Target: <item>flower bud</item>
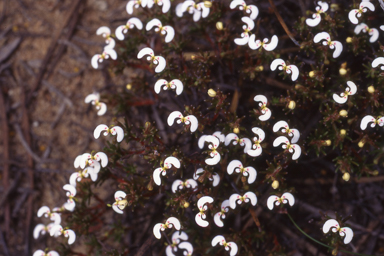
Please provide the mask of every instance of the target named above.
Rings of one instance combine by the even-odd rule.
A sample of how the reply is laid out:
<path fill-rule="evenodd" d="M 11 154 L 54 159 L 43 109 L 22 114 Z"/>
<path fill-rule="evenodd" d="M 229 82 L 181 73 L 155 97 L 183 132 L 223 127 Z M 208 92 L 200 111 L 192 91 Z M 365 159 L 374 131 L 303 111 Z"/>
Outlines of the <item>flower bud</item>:
<path fill-rule="evenodd" d="M 220 21 L 216 23 L 216 26 L 217 30 L 223 30 L 223 23 Z"/>
<path fill-rule="evenodd" d="M 290 101 L 288 105 L 288 108 L 292 110 L 295 109 L 296 105 L 295 101 Z"/>
<path fill-rule="evenodd" d="M 211 97 L 215 97 L 216 95 L 216 91 L 212 89 L 209 89 L 208 91 L 208 95 Z"/>
<path fill-rule="evenodd" d="M 346 40 L 347 43 L 352 43 L 352 37 L 347 37 Z"/>
<path fill-rule="evenodd" d="M 372 173 L 372 175 L 376 176 L 380 173 L 379 172 L 378 170 L 374 170 Z"/>
<path fill-rule="evenodd" d="M 362 139 L 358 144 L 358 145 L 361 149 L 364 145 L 365 143 Z"/>
<path fill-rule="evenodd" d="M 332 140 L 326 140 L 325 142 L 326 146 L 330 146 L 332 144 L 331 141 Z"/>
<path fill-rule="evenodd" d="M 196 59 L 195 55 L 192 55 L 191 58 L 191 60 L 195 60 Z"/>
<path fill-rule="evenodd" d="M 309 75 L 311 78 L 315 76 L 315 72 L 313 71 L 311 71 L 310 70 Z"/>
<path fill-rule="evenodd" d="M 131 84 L 127 84 L 126 87 L 127 90 L 131 90 L 132 89 L 132 85 Z"/>
<path fill-rule="evenodd" d="M 347 70 L 344 68 L 340 68 L 339 70 L 339 74 L 343 76 L 347 74 Z"/>
<path fill-rule="evenodd" d="M 233 130 L 234 133 L 237 134 L 239 133 L 239 128 L 237 127 L 236 126 Z"/>
<path fill-rule="evenodd" d="M 207 9 L 208 8 L 212 7 L 212 2 L 208 1 L 204 1 L 204 5 Z"/>
<path fill-rule="evenodd" d="M 277 189 L 279 186 L 279 182 L 276 180 L 275 179 L 272 183 L 272 185 L 271 185 L 273 189 Z"/>
<path fill-rule="evenodd" d="M 345 110 L 340 110 L 339 115 L 343 117 L 346 117 L 348 114 L 349 113 Z"/>
<path fill-rule="evenodd" d="M 341 129 L 340 131 L 340 135 L 343 136 L 347 135 L 346 134 L 346 130 L 345 129 Z"/>
<path fill-rule="evenodd" d="M 188 208 L 190 204 L 188 203 L 190 202 L 185 201 L 183 205 L 184 208 Z"/>
<path fill-rule="evenodd" d="M 350 177 L 350 175 L 347 171 L 346 173 L 344 173 L 342 177 L 344 179 L 342 180 L 349 181 Z"/>
<path fill-rule="evenodd" d="M 261 64 L 259 67 L 258 65 L 255 69 L 255 71 L 256 71 L 260 72 L 264 70 L 264 68 Z"/>
<path fill-rule="evenodd" d="M 372 94 L 376 91 L 375 90 L 374 86 L 370 85 L 372 86 L 369 86 L 367 90 L 369 90 L 367 91 Z"/>
<path fill-rule="evenodd" d="M 338 252 L 337 248 L 336 248 L 332 250 L 332 255 L 336 256 L 338 253 Z"/>

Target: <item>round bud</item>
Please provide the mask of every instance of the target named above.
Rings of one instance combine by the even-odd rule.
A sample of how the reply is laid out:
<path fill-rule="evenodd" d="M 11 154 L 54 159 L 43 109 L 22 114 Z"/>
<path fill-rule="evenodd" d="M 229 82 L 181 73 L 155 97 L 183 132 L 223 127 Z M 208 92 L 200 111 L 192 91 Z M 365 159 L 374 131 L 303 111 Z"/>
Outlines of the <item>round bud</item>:
<path fill-rule="evenodd" d="M 370 85 L 372 86 L 369 86 L 367 90 L 369 90 L 367 91 L 372 94 L 376 91 L 375 90 L 374 86 Z"/>
<path fill-rule="evenodd" d="M 208 91 L 208 95 L 211 97 L 215 97 L 216 95 L 216 91 L 212 89 L 209 89 Z"/>
<path fill-rule="evenodd" d="M 350 175 L 347 171 L 346 173 L 344 173 L 342 177 L 344 179 L 342 180 L 349 181 L 350 177 Z"/>
<path fill-rule="evenodd" d="M 279 186 L 279 182 L 276 180 L 275 179 L 272 183 L 272 185 L 271 185 L 273 189 L 277 189 Z"/>
<path fill-rule="evenodd" d="M 340 135 L 343 136 L 347 135 L 346 134 L 346 130 L 345 129 L 341 129 L 340 131 Z"/>
<path fill-rule="evenodd" d="M 216 26 L 217 30 L 223 30 L 223 23 L 220 21 L 216 23 Z"/>
<path fill-rule="evenodd" d="M 259 67 L 258 65 L 255 69 L 255 71 L 256 71 L 260 72 L 264 70 L 264 68 L 261 64 Z"/>
<path fill-rule="evenodd" d="M 347 43 L 352 43 L 352 37 L 347 37 L 346 40 Z"/>
<path fill-rule="evenodd" d="M 343 117 L 346 117 L 348 114 L 349 113 L 345 110 L 340 110 L 339 115 Z"/>
<path fill-rule="evenodd" d="M 339 70 L 339 74 L 343 76 L 347 74 L 347 70 L 344 68 L 340 68 Z"/>
<path fill-rule="evenodd" d="M 288 108 L 292 110 L 295 109 L 296 105 L 295 101 L 290 101 L 288 105 Z"/>
<path fill-rule="evenodd" d="M 126 87 L 127 90 L 131 90 L 132 89 L 132 85 L 131 84 L 127 84 Z"/>
<path fill-rule="evenodd" d="M 190 204 L 188 203 L 190 202 L 185 201 L 183 205 L 184 208 L 188 208 Z"/>
<path fill-rule="evenodd" d="M 364 146 L 365 142 L 361 141 L 358 143 L 358 146 L 361 148 Z"/>
<path fill-rule="evenodd" d="M 208 1 L 204 1 L 204 5 L 207 9 L 208 8 L 212 7 L 212 2 Z"/>
<path fill-rule="evenodd" d="M 237 127 L 236 126 L 233 130 L 234 133 L 237 134 L 239 133 L 239 128 Z"/>
<path fill-rule="evenodd" d="M 195 55 L 192 55 L 191 58 L 191 60 L 195 60 L 196 59 Z"/>
<path fill-rule="evenodd" d="M 332 140 L 326 140 L 325 142 L 326 146 L 330 146 L 332 144 L 331 141 Z"/>
<path fill-rule="evenodd" d="M 315 76 L 315 72 L 313 71 L 311 71 L 310 70 L 309 75 L 311 78 Z"/>
<path fill-rule="evenodd" d="M 376 170 L 372 172 L 372 175 L 376 176 L 380 173 L 378 172 L 380 171 Z"/>

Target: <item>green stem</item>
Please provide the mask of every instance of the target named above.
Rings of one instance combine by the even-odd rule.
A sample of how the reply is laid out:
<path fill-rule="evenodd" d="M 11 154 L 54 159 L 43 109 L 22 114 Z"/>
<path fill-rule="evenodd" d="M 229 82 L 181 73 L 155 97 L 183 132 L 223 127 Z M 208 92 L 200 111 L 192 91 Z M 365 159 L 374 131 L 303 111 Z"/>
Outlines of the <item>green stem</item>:
<path fill-rule="evenodd" d="M 334 248 L 323 243 L 317 240 L 310 236 L 301 229 L 295 222 L 292 218 L 288 212 L 287 214 L 288 216 L 291 221 L 298 230 L 307 237 L 313 241 L 323 246 L 333 250 Z M 364 256 L 372 256 L 374 255 L 370 255 L 357 253 L 352 252 L 343 250 L 338 250 L 338 251 L 350 254 Z"/>

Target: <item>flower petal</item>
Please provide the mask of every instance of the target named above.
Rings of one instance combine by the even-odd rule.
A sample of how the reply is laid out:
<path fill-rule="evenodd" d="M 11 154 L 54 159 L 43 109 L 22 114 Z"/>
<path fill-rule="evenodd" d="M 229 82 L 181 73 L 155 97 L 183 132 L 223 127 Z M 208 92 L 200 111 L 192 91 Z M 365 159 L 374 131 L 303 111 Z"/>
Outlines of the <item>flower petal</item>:
<path fill-rule="evenodd" d="M 246 153 L 250 156 L 255 157 L 261 155 L 262 151 L 262 147 L 260 146 L 258 146 L 255 150 L 251 149 L 247 150 L 247 152 Z"/>
<path fill-rule="evenodd" d="M 260 142 L 264 140 L 265 138 L 265 133 L 261 128 L 257 127 L 253 127 L 252 130 L 252 132 L 256 134 L 258 137 L 258 139 Z"/>
<path fill-rule="evenodd" d="M 207 227 L 209 224 L 210 223 L 202 218 L 203 214 L 200 213 L 200 212 L 196 214 L 195 219 L 196 223 L 200 226 L 203 227 Z"/>
<path fill-rule="evenodd" d="M 44 256 L 45 254 L 45 252 L 41 250 L 38 250 L 34 252 L 33 256 Z"/>
<path fill-rule="evenodd" d="M 180 168 L 181 165 L 179 160 L 175 157 L 172 156 L 168 157 L 164 160 L 164 164 L 165 166 L 170 165 L 172 165 L 177 168 Z"/>
<path fill-rule="evenodd" d="M 162 27 L 162 24 L 160 20 L 156 18 L 155 18 L 151 20 L 147 23 L 146 28 L 147 31 L 151 30 L 154 26 L 160 27 L 161 25 Z"/>
<path fill-rule="evenodd" d="M 221 212 L 217 212 L 214 216 L 214 223 L 219 227 L 223 227 L 224 225 L 223 221 L 221 220 L 221 216 L 222 216 Z"/>
<path fill-rule="evenodd" d="M 270 69 L 273 71 L 275 71 L 277 67 L 282 65 L 286 65 L 284 60 L 283 60 L 279 58 L 277 59 L 276 59 L 273 61 L 272 62 L 270 66 Z M 257 101 L 263 101 L 261 100 L 256 100 L 257 95 L 254 100 Z M 265 97 L 264 95 L 263 97 Z"/>
<path fill-rule="evenodd" d="M 182 118 L 183 116 L 181 112 L 177 111 L 173 111 L 168 117 L 167 122 L 169 126 L 172 126 L 173 125 L 176 118 Z"/>
<path fill-rule="evenodd" d="M 202 197 L 198 200 L 197 205 L 198 209 L 204 208 L 203 207 L 204 205 L 208 203 L 213 203 L 214 201 L 214 199 L 212 197 L 208 196 L 204 196 Z"/>
<path fill-rule="evenodd" d="M 300 157 L 301 153 L 301 148 L 300 146 L 296 144 L 292 144 L 293 149 L 294 147 L 294 152 L 292 156 L 292 160 L 296 160 Z"/>
<path fill-rule="evenodd" d="M 191 243 L 187 242 L 181 242 L 178 246 L 179 248 L 187 251 L 187 254 L 184 253 L 184 255 L 192 255 L 193 253 L 193 247 Z"/>
<path fill-rule="evenodd" d="M 317 34 L 316 34 L 313 40 L 314 40 L 315 43 L 317 43 L 323 40 L 328 40 L 326 41 L 330 40 L 331 37 L 330 37 L 329 33 L 325 32 L 321 32 Z"/>
<path fill-rule="evenodd" d="M 290 129 L 293 135 L 292 140 L 291 138 L 291 143 L 295 143 L 299 140 L 300 136 L 300 132 L 296 129 Z"/>
<path fill-rule="evenodd" d="M 266 108 L 265 113 L 265 114 L 259 116 L 259 120 L 264 121 L 268 121 L 266 120 L 270 119 L 271 115 L 271 112 L 269 108 Z"/>
<path fill-rule="evenodd" d="M 314 15 L 314 18 L 313 19 L 309 18 L 306 19 L 306 24 L 311 27 L 314 27 L 318 25 L 321 21 L 321 16 L 319 15 Z"/>
<path fill-rule="evenodd" d="M 104 124 L 101 124 L 97 126 L 94 131 L 94 138 L 97 139 L 100 137 L 100 133 L 103 131 L 104 131 L 103 135 L 106 136 L 108 133 L 108 126 Z"/>
<path fill-rule="evenodd" d="M 243 168 L 243 163 L 242 165 L 241 161 L 237 160 L 233 160 L 228 164 L 227 168 L 227 172 L 230 176 L 233 173 L 236 168 Z"/>
<path fill-rule="evenodd" d="M 179 188 L 181 189 L 183 188 L 183 184 L 182 180 L 177 179 L 173 182 L 172 187 L 172 192 L 175 193 L 176 193 L 176 192 Z"/>
<path fill-rule="evenodd" d="M 116 213 L 123 214 L 124 212 L 120 209 L 119 208 L 117 204 L 118 203 L 114 203 L 112 206 L 112 208 Z"/>
<path fill-rule="evenodd" d="M 236 255 L 238 251 L 238 247 L 236 243 L 232 242 L 228 242 L 230 243 L 227 243 L 230 248 L 231 248 L 230 255 L 230 256 L 234 256 Z"/>
<path fill-rule="evenodd" d="M 162 168 L 160 167 L 156 169 L 155 169 L 153 173 L 153 177 L 155 184 L 157 184 L 159 187 L 161 184 L 160 172 L 161 174 L 162 172 Z"/>
<path fill-rule="evenodd" d="M 165 37 L 165 42 L 168 43 L 172 41 L 175 35 L 175 31 L 172 26 L 166 25 L 168 26 L 164 26 L 163 29 L 164 29 L 163 31 L 165 30 L 167 34 Z"/>
<path fill-rule="evenodd" d="M 278 43 L 278 37 L 275 35 L 273 35 L 269 43 L 264 43 L 263 48 L 268 51 L 272 51 L 277 47 Z"/>
<path fill-rule="evenodd" d="M 273 210 L 275 201 L 280 197 L 277 197 L 276 195 L 272 195 L 268 198 L 267 203 L 267 207 L 271 210 Z"/>
<path fill-rule="evenodd" d="M 341 97 L 339 95 L 335 94 L 333 94 L 333 97 L 334 101 L 340 104 L 345 104 L 343 103 L 347 102 L 348 98 L 347 96 Z"/>
<path fill-rule="evenodd" d="M 197 130 L 198 126 L 198 122 L 197 118 L 193 115 L 188 115 L 190 116 L 186 116 L 186 119 L 188 119 L 190 123 L 190 130 L 191 132 L 195 132 Z"/>
<path fill-rule="evenodd" d="M 65 237 L 69 237 L 68 242 L 69 246 L 70 245 L 74 243 L 76 239 L 76 235 L 74 231 L 70 229 L 66 229 L 68 230 L 65 230 Z"/>
<path fill-rule="evenodd" d="M 354 234 L 351 228 L 347 227 L 343 227 L 341 228 L 345 235 L 344 244 L 346 244 L 350 243 L 352 239 Z"/>
<path fill-rule="evenodd" d="M 236 207 L 236 201 L 239 200 L 240 196 L 241 195 L 234 193 L 236 194 L 232 194 L 229 199 L 229 206 L 233 209 L 237 208 Z"/>
<path fill-rule="evenodd" d="M 67 184 L 63 186 L 63 189 L 67 191 L 73 196 L 75 196 L 77 192 L 75 187 L 69 184 Z"/>
<path fill-rule="evenodd" d="M 219 184 L 220 180 L 220 176 L 216 173 L 213 173 L 212 177 L 213 181 L 212 185 L 214 186 L 212 187 L 215 187 Z"/>
<path fill-rule="evenodd" d="M 295 202 L 295 198 L 294 197 L 291 193 L 287 192 L 283 194 L 282 197 L 282 198 L 287 199 L 288 202 L 290 206 L 293 206 Z"/>
<path fill-rule="evenodd" d="M 255 206 L 257 203 L 257 198 L 255 194 L 256 193 L 254 193 L 250 191 L 248 192 L 247 192 L 242 196 L 248 198 L 253 206 Z"/>
<path fill-rule="evenodd" d="M 248 184 L 252 184 L 256 179 L 257 175 L 257 173 L 256 169 L 250 166 L 246 167 L 246 170 L 247 168 L 246 173 L 248 173 Z"/>
<path fill-rule="evenodd" d="M 288 144 L 286 143 L 290 141 L 284 136 L 280 136 L 276 138 L 273 143 L 273 146 L 276 147 L 280 146 L 282 143 L 286 144 Z"/>
<path fill-rule="evenodd" d="M 374 60 L 372 63 L 372 67 L 375 68 L 379 66 L 380 65 L 384 65 L 384 57 L 379 57 L 375 59 Z M 383 70 L 383 67 L 382 68 Z"/>
<path fill-rule="evenodd" d="M 154 235 L 157 239 L 161 239 L 161 231 L 160 233 L 161 227 L 164 225 L 161 223 L 159 223 L 155 225 L 153 229 L 153 233 Z"/>
<path fill-rule="evenodd" d="M 41 206 L 37 212 L 37 216 L 39 217 L 42 217 L 44 214 L 49 213 L 51 212 L 49 207 L 45 206 L 42 206 L 42 208 Z"/>
<path fill-rule="evenodd" d="M 228 146 L 231 142 L 233 140 L 237 140 L 238 139 L 238 135 L 234 133 L 229 133 L 225 138 L 225 146 Z M 236 142 L 237 145 L 237 142 L 236 141 L 234 143 Z"/>
<path fill-rule="evenodd" d="M 180 222 L 177 218 L 173 217 L 171 217 L 167 219 L 166 223 L 168 223 L 169 225 L 169 223 L 173 225 L 173 226 L 176 230 L 180 230 L 181 226 Z"/>
<path fill-rule="evenodd" d="M 176 89 L 176 94 L 179 95 L 183 92 L 183 83 L 178 79 L 173 79 L 170 83 L 174 85 L 175 85 Z"/>
<path fill-rule="evenodd" d="M 364 130 L 367 128 L 368 123 L 373 122 L 376 120 L 373 116 L 369 115 L 365 116 L 361 121 L 360 127 L 363 131 Z M 373 123 L 374 125 L 376 124 L 374 123 Z"/>
<path fill-rule="evenodd" d="M 224 241 L 225 242 L 226 242 L 225 238 L 221 235 L 218 235 L 213 238 L 211 243 L 212 247 L 216 246 L 218 244 L 222 245 Z"/>
<path fill-rule="evenodd" d="M 291 79 L 292 81 L 296 81 L 299 75 L 299 70 L 297 66 L 295 65 L 290 65 L 286 66 L 288 67 L 292 74 Z M 342 49 L 342 44 L 341 46 L 341 51 Z M 335 56 L 333 57 L 336 58 Z M 333 54 L 335 55 L 335 53 Z"/>
<path fill-rule="evenodd" d="M 335 43 L 335 50 L 333 54 L 333 58 L 335 58 L 339 57 L 343 49 L 343 45 L 338 41 L 333 41 L 331 42 Z"/>
<path fill-rule="evenodd" d="M 139 52 L 137 56 L 138 59 L 140 59 L 144 57 L 146 55 L 154 56 L 154 52 L 151 48 L 147 47 L 146 47 L 141 50 Z"/>
<path fill-rule="evenodd" d="M 339 223 L 335 220 L 334 219 L 331 219 L 327 220 L 324 224 L 322 229 L 323 231 L 323 233 L 328 233 L 331 227 L 337 227 L 335 226 L 339 227 Z"/>
<path fill-rule="evenodd" d="M 118 135 L 116 136 L 117 142 L 121 143 L 120 142 L 124 139 L 124 130 L 119 126 L 114 126 L 110 129 L 110 133 L 113 135 Z"/>
<path fill-rule="evenodd" d="M 164 57 L 160 56 L 156 56 L 156 58 L 158 62 L 156 69 L 155 67 L 155 72 L 158 73 L 162 72 L 165 69 L 166 65 L 166 61 Z"/>
<path fill-rule="evenodd" d="M 39 236 L 41 231 L 43 231 L 42 233 L 44 232 L 45 234 L 45 225 L 41 224 L 40 224 L 36 225 L 36 226 L 33 231 L 33 235 L 34 239 L 38 239 Z"/>
<path fill-rule="evenodd" d="M 198 175 L 204 172 L 203 168 L 198 168 L 200 169 L 197 169 L 195 173 L 193 175 L 193 179 L 196 180 L 198 179 L 200 175 Z"/>
<path fill-rule="evenodd" d="M 61 234 L 61 230 L 63 229 L 61 225 L 56 225 L 52 226 L 52 227 L 50 231 L 50 236 L 55 236 L 56 238 L 57 234 Z"/>
<path fill-rule="evenodd" d="M 205 163 L 208 165 L 215 165 L 219 163 L 221 159 L 221 157 L 220 153 L 216 152 L 212 154 L 214 154 L 215 155 L 211 158 L 209 158 L 205 159 Z"/>

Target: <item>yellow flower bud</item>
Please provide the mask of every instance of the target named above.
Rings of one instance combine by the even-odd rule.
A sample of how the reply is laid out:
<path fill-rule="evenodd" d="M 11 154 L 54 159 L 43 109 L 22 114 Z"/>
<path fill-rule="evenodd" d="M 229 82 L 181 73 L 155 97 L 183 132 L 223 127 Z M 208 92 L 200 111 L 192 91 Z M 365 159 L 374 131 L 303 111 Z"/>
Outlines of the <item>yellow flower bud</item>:
<path fill-rule="evenodd" d="M 292 110 L 295 109 L 296 105 L 295 101 L 290 101 L 288 105 L 288 108 Z"/>
<path fill-rule="evenodd" d="M 239 128 L 237 127 L 236 126 L 233 130 L 234 133 L 237 134 L 239 133 Z"/>
<path fill-rule="evenodd" d="M 302 86 L 303 85 L 297 84 L 296 83 L 295 88 L 296 90 L 300 89 Z"/>
<path fill-rule="evenodd" d="M 352 43 L 352 37 L 347 37 L 346 40 L 347 43 Z"/>
<path fill-rule="evenodd" d="M 326 146 L 330 146 L 332 144 L 331 140 L 326 140 L 325 142 Z"/>
<path fill-rule="evenodd" d="M 219 30 L 223 30 L 223 23 L 220 21 L 216 23 L 216 28 Z"/>
<path fill-rule="evenodd" d="M 344 68 L 340 68 L 339 70 L 339 74 L 343 76 L 347 74 L 347 70 Z"/>
<path fill-rule="evenodd" d="M 264 70 L 264 68 L 261 64 L 259 67 L 258 65 L 255 69 L 255 71 L 256 71 L 260 72 Z"/>
<path fill-rule="evenodd" d="M 191 58 L 193 60 L 195 60 L 196 59 L 195 55 L 192 55 Z"/>
<path fill-rule="evenodd" d="M 339 115 L 343 117 L 346 117 L 348 114 L 349 113 L 345 110 L 340 110 Z"/>
<path fill-rule="evenodd" d="M 337 249 L 333 249 L 332 251 L 332 255 L 336 256 L 338 254 L 338 250 Z"/>
<path fill-rule="evenodd" d="M 204 5 L 207 9 L 208 8 L 212 7 L 212 2 L 208 1 L 204 1 Z"/>
<path fill-rule="evenodd" d="M 275 179 L 272 183 L 272 185 L 271 185 L 273 189 L 277 189 L 279 186 L 279 182 L 276 180 Z"/>
<path fill-rule="evenodd" d="M 341 129 L 340 131 L 340 135 L 343 136 L 347 135 L 346 134 L 346 130 L 345 129 Z"/>
<path fill-rule="evenodd" d="M 183 205 L 184 208 L 188 208 L 190 204 L 188 203 L 190 202 L 185 201 Z"/>
<path fill-rule="evenodd" d="M 378 170 L 376 170 L 372 172 L 372 175 L 377 176 L 379 174 Z"/>
<path fill-rule="evenodd" d="M 359 142 L 358 145 L 361 149 L 364 145 L 365 143 L 365 142 L 363 140 Z"/>
<path fill-rule="evenodd" d="M 127 84 L 126 87 L 127 90 L 131 90 L 132 89 L 132 85 L 131 84 Z"/>
<path fill-rule="evenodd" d="M 346 172 L 347 173 L 344 173 L 342 177 L 344 179 L 342 180 L 349 181 L 350 177 L 350 174 Z"/>
<path fill-rule="evenodd" d="M 309 75 L 311 78 L 315 76 L 315 72 L 313 71 L 311 71 L 310 70 Z"/>
<path fill-rule="evenodd" d="M 215 97 L 216 95 L 216 91 L 212 89 L 209 89 L 208 91 L 208 95 L 211 97 Z"/>
<path fill-rule="evenodd" d="M 367 91 L 372 94 L 376 91 L 375 90 L 374 86 L 370 85 L 372 86 L 369 86 L 367 90 L 369 90 Z"/>

